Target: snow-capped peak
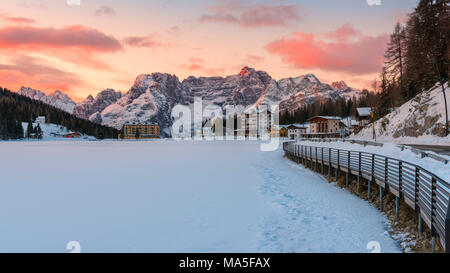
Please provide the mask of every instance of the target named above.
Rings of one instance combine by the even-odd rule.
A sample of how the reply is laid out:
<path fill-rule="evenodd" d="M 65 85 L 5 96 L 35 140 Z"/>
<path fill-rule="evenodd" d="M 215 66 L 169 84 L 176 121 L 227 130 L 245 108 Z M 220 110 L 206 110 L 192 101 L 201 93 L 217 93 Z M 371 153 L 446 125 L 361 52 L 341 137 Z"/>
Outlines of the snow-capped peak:
<path fill-rule="evenodd" d="M 338 82 L 334 82 L 330 85 L 334 88 L 340 90 L 345 90 L 349 88 L 347 84 L 343 81 L 336 81 Z"/>
<path fill-rule="evenodd" d="M 303 78 L 309 80 L 310 82 L 319 84 L 321 83 L 319 79 L 313 74 L 307 74 L 303 76 Z"/>
<path fill-rule="evenodd" d="M 70 113 L 73 113 L 73 109 L 75 106 L 75 102 L 68 96 L 61 91 L 57 90 L 49 95 L 48 96 L 40 90 L 36 90 L 29 87 L 22 87 L 16 92 L 20 95 L 28 97 L 32 99 L 40 101 Z"/>
<path fill-rule="evenodd" d="M 256 72 L 254 68 L 251 68 L 247 66 L 246 66 L 242 68 L 238 75 L 241 76 L 246 76 Z"/>

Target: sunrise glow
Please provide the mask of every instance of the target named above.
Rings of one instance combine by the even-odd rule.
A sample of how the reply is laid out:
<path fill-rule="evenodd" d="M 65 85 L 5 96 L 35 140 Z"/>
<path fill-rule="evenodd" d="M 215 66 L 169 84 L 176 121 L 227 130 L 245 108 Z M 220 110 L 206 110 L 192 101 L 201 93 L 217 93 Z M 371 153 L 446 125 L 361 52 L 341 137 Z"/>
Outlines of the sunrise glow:
<path fill-rule="evenodd" d="M 108 87 L 127 92 L 138 74 L 163 72 L 177 75 L 181 80 L 190 75 L 199 76 L 223 76 L 237 74 L 244 65 L 268 72 L 275 79 L 297 76 L 308 73 L 315 73 L 323 82 L 344 81 L 356 88 L 367 88 L 379 72 L 383 61 L 383 53 L 393 25 L 414 8 L 416 0 L 383 1 L 381 5 L 370 5 L 364 0 L 322 1 L 262 1 L 212 0 L 176 1 L 158 0 L 146 1 L 140 0 L 126 1 L 112 0 L 80 1 L 80 5 L 69 5 L 66 0 L 30 0 L 26 1 L 0 1 L 0 81 L 2 85 L 15 91 L 23 85 L 49 92 L 58 89 L 67 93 L 77 101 Z"/>

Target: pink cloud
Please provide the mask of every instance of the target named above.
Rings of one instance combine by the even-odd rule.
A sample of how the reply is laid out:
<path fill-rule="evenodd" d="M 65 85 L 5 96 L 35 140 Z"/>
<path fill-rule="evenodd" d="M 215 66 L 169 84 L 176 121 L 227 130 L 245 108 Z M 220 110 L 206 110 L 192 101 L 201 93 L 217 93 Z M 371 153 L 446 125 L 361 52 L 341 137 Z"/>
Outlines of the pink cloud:
<path fill-rule="evenodd" d="M 24 55 L 13 58 L 9 63 L 0 63 L 0 81 L 4 87 L 7 87 L 16 90 L 24 85 L 45 91 L 61 90 L 62 91 L 69 91 L 75 87 L 84 86 L 85 83 L 76 75 L 70 72 L 67 72 L 46 64 L 44 60 Z"/>
<path fill-rule="evenodd" d="M 20 17 L 11 16 L 7 14 L 4 13 L 0 13 L 0 20 L 16 24 L 31 24 L 36 22 L 35 20 L 30 18 Z"/>
<path fill-rule="evenodd" d="M 156 39 L 154 35 L 149 35 L 147 36 L 131 36 L 124 39 L 124 43 L 128 45 L 128 46 L 137 47 L 150 47 L 148 48 L 156 47 L 164 45 Z"/>
<path fill-rule="evenodd" d="M 229 23 L 236 23 L 240 20 L 231 14 L 216 13 L 214 14 L 203 14 L 200 18 L 200 22 L 210 22 Z"/>
<path fill-rule="evenodd" d="M 359 35 L 358 31 L 356 30 L 352 24 L 346 23 L 341 27 L 335 30 L 328 33 L 328 37 L 334 39 L 332 38 L 339 40 L 345 40 L 350 38 L 355 37 Z"/>
<path fill-rule="evenodd" d="M 298 11 L 298 7 L 294 5 L 286 5 L 272 6 L 258 5 L 247 10 L 242 13 L 240 19 L 240 24 L 245 27 L 258 27 L 281 26 L 285 26 L 300 20 L 300 16 Z"/>
<path fill-rule="evenodd" d="M 59 29 L 51 28 L 39 28 L 27 26 L 14 26 L 8 27 L 0 28 L 0 48 L 4 54 L 26 54 L 32 52 L 40 52 L 49 56 L 55 57 L 67 62 L 97 69 L 111 70 L 110 65 L 100 60 L 100 56 L 95 53 L 114 53 L 123 49 L 120 41 L 95 29 L 88 28 L 83 26 L 71 26 Z"/>
<path fill-rule="evenodd" d="M 280 55 L 285 63 L 293 65 L 298 68 L 309 69 L 321 69 L 327 71 L 342 72 L 346 72 L 357 75 L 374 73 L 379 71 L 384 61 L 383 55 L 389 37 L 388 33 L 373 37 L 361 35 L 349 25 L 344 26 L 328 34 L 325 39 L 319 38 L 314 34 L 299 32 L 294 33 L 290 36 L 279 39 L 270 43 L 266 46 L 266 50 L 270 53 Z"/>
<path fill-rule="evenodd" d="M 99 16 L 108 16 L 115 15 L 115 11 L 112 7 L 106 6 L 101 6 L 95 10 L 94 15 Z"/>
<path fill-rule="evenodd" d="M 76 49 L 92 52 L 94 51 L 101 52 L 115 52 L 122 49 L 120 42 L 112 36 L 106 35 L 98 30 L 89 28 L 82 26 L 72 26 L 60 29 L 50 28 L 38 28 L 27 26 L 16 26 L 12 27 L 0 28 L 0 48 L 29 49 L 55 48 Z"/>
<path fill-rule="evenodd" d="M 211 22 L 231 24 L 237 24 L 242 27 L 252 28 L 267 27 L 273 27 L 286 26 L 301 21 L 300 8 L 298 5 L 268 5 L 262 4 L 254 5 L 250 5 L 233 1 L 220 1 L 209 9 L 216 12 L 212 14 L 203 14 L 200 18 L 200 22 Z"/>

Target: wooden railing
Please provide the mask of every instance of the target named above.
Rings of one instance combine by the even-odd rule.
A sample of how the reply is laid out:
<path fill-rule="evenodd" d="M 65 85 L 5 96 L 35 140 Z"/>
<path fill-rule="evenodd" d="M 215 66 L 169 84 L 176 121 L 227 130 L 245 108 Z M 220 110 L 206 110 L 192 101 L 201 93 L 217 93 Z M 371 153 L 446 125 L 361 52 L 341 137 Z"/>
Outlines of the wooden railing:
<path fill-rule="evenodd" d="M 435 240 L 438 236 L 446 252 L 450 253 L 450 184 L 429 171 L 417 165 L 405 161 L 376 154 L 357 151 L 353 151 L 322 147 L 308 146 L 293 142 L 284 142 L 283 148 L 287 156 L 294 160 L 305 164 L 309 162 L 312 169 L 317 170 L 318 164 L 323 175 L 327 167 L 328 176 L 332 176 L 332 168 L 336 179 L 339 171 L 346 172 L 346 184 L 349 184 L 349 174 L 356 175 L 358 183 L 361 183 L 361 178 L 367 179 L 369 185 L 368 195 L 370 196 L 371 182 L 380 185 L 380 199 L 383 200 L 383 189 L 389 191 L 396 196 L 396 216 L 398 220 L 399 210 L 399 200 L 403 198 L 405 202 L 419 214 L 419 231 L 423 220 L 430 229 L 433 237 L 433 249 L 435 245 Z M 383 202 L 380 202 L 382 211 Z"/>

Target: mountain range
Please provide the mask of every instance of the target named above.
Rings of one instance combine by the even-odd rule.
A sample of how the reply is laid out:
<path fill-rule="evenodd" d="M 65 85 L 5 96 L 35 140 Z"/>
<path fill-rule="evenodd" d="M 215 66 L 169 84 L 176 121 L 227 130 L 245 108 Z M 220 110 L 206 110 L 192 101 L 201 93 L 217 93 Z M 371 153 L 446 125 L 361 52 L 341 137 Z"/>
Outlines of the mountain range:
<path fill-rule="evenodd" d="M 67 95 L 59 91 L 46 95 L 41 91 L 26 87 L 22 87 L 17 93 L 51 105 L 73 114 L 78 117 L 115 128 L 121 129 L 125 122 L 157 122 L 161 127 L 162 135 L 169 136 L 172 123 L 171 110 L 175 105 L 180 104 L 193 107 L 194 97 L 202 97 L 204 105 L 215 104 L 224 108 L 227 105 L 242 105 L 246 107 L 253 107 L 264 104 L 270 105 L 275 104 L 280 104 L 280 111 L 293 111 L 304 105 L 318 100 L 359 97 L 362 92 L 348 86 L 343 81 L 330 84 L 321 83 L 315 75 L 309 74 L 293 78 L 287 78 L 276 81 L 266 72 L 244 67 L 238 74 L 225 77 L 197 77 L 191 76 L 181 81 L 174 75 L 163 73 L 142 74 L 138 76 L 130 90 L 125 93 L 109 89 L 100 92 L 94 97 L 90 95 L 82 102 L 76 103 Z"/>

